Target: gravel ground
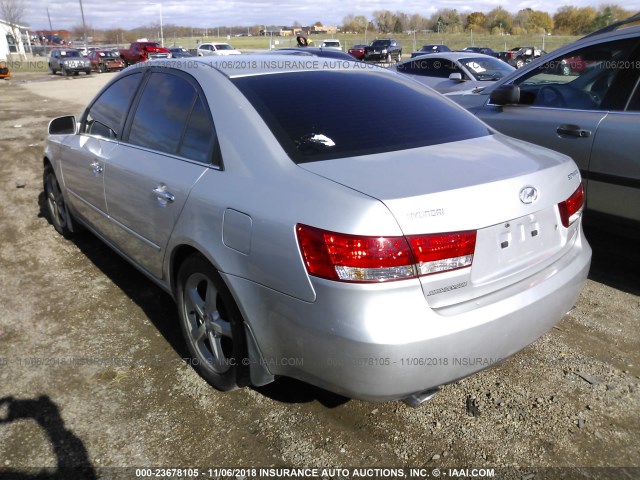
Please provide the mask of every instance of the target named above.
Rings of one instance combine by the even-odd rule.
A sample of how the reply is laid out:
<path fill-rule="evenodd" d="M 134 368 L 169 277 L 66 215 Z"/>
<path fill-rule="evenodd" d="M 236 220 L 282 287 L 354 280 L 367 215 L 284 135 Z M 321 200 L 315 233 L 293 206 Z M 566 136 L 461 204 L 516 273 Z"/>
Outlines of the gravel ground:
<path fill-rule="evenodd" d="M 493 478 L 640 478 L 640 255 L 636 242 L 593 229 L 586 229 L 594 250 L 593 269 L 575 310 L 539 341 L 501 364 L 442 389 L 432 400 L 415 409 L 401 402 L 373 403 L 349 400 L 293 380 L 282 379 L 269 386 L 222 394 L 209 387 L 182 358 L 186 357 L 173 301 L 89 233 L 68 241 L 57 235 L 40 212 L 43 144 L 47 122 L 54 116 L 77 112 L 109 75 L 66 80 L 33 74 L 0 84 L 3 115 L 0 124 L 1 259 L 0 263 L 0 478 L 136 478 L 136 472 L 122 467 L 199 467 L 199 476 L 251 477 L 253 472 L 209 472 L 208 468 L 315 467 L 425 468 L 415 474 L 421 478 L 441 476 L 473 476 L 462 468 L 495 469 Z M 325 472 L 324 478 L 353 477 L 357 471 Z M 384 471 L 363 472 L 385 477 Z"/>

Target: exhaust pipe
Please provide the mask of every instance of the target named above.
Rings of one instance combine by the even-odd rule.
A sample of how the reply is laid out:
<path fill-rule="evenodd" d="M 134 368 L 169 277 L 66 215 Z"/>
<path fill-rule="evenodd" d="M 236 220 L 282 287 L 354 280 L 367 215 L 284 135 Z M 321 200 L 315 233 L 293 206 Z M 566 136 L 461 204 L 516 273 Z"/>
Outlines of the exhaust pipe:
<path fill-rule="evenodd" d="M 419 406 L 423 403 L 431 399 L 439 392 L 439 388 L 435 388 L 415 393 L 401 400 L 408 405 L 415 408 Z"/>

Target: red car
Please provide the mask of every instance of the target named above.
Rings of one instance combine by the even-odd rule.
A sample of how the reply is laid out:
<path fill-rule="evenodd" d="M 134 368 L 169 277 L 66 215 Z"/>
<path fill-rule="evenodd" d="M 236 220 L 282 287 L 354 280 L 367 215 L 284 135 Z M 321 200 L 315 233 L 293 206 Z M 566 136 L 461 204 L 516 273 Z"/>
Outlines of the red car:
<path fill-rule="evenodd" d="M 87 57 L 90 61 L 91 69 L 102 73 L 114 70 L 121 70 L 125 67 L 124 63 L 117 52 L 112 50 L 95 50 L 90 52 Z"/>
<path fill-rule="evenodd" d="M 363 60 L 365 51 L 365 47 L 368 45 L 361 44 L 357 44 L 352 46 L 347 52 L 358 60 Z"/>

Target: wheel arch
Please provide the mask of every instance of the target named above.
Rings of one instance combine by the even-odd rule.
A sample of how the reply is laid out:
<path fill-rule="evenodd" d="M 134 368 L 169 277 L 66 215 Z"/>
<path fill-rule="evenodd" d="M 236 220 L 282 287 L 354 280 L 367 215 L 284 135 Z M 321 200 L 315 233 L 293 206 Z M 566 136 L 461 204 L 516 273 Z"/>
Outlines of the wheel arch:
<path fill-rule="evenodd" d="M 224 284 L 237 308 L 244 326 L 250 363 L 249 374 L 251 384 L 257 386 L 264 385 L 272 382 L 275 378 L 268 369 L 264 360 L 257 340 L 255 337 L 245 312 L 240 303 L 234 290 L 225 280 L 223 275 L 220 275 L 220 280 Z M 190 244 L 181 244 L 176 246 L 172 250 L 169 261 L 167 278 L 172 296 L 177 302 L 177 292 L 178 274 L 182 265 L 190 256 L 198 254 L 204 257 L 213 267 L 216 271 L 220 272 L 220 268 L 211 257 L 198 248 Z"/>

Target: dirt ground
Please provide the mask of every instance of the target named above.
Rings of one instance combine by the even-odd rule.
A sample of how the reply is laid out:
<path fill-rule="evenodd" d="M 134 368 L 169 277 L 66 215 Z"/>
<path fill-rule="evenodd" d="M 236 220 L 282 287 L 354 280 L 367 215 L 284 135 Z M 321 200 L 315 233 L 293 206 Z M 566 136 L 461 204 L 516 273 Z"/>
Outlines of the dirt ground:
<path fill-rule="evenodd" d="M 31 73 L 0 83 L 2 114 L 0 121 L 0 246 L 0 478 L 132 478 L 156 475 L 162 478 L 256 477 L 261 471 L 231 471 L 214 469 L 341 467 L 349 471 L 318 473 L 317 478 L 355 477 L 354 467 L 375 469 L 420 468 L 425 470 L 393 472 L 423 478 L 480 475 L 493 468 L 493 478 L 640 478 L 640 250 L 637 242 L 587 227 L 594 252 L 592 271 L 575 311 L 534 344 L 498 366 L 444 388 L 432 400 L 415 409 L 399 401 L 377 404 L 343 398 L 294 380 L 281 379 L 269 386 L 223 394 L 209 387 L 188 364 L 172 300 L 89 233 L 68 241 L 57 234 L 42 215 L 42 153 L 48 120 L 58 115 L 78 112 L 109 75 L 64 79 Z M 194 468 L 198 471 L 141 471 L 134 468 Z M 386 470 L 368 470 L 369 477 L 388 477 Z"/>

